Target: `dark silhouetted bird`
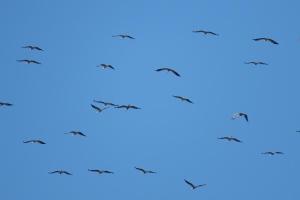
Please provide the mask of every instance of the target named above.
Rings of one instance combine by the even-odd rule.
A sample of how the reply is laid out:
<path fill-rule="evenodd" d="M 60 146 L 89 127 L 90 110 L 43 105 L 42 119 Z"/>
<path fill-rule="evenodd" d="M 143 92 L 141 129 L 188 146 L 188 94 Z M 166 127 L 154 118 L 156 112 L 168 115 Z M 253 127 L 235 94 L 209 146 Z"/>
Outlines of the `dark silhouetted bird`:
<path fill-rule="evenodd" d="M 130 109 L 142 109 L 138 107 L 130 104 L 127 105 L 122 105 L 114 107 L 116 108 L 123 108 L 127 110 Z"/>
<path fill-rule="evenodd" d="M 206 186 L 207 184 L 194 185 L 194 184 L 189 181 L 185 179 L 184 178 L 185 183 L 187 183 L 190 187 L 191 185 L 192 189 L 196 189 L 200 187 Z"/>
<path fill-rule="evenodd" d="M 267 155 L 271 155 L 280 154 L 281 155 L 285 153 L 277 151 L 275 152 L 269 151 L 267 152 L 266 152 L 261 153 Z"/>
<path fill-rule="evenodd" d="M 243 142 L 238 139 L 231 136 L 230 137 L 226 136 L 226 137 L 217 138 L 220 139 L 225 140 L 239 142 L 239 143 Z"/>
<path fill-rule="evenodd" d="M 277 45 L 280 44 L 274 40 L 270 38 L 268 38 L 262 37 L 264 38 L 257 38 L 252 40 L 257 41 L 261 41 L 270 42 Z"/>
<path fill-rule="evenodd" d="M 135 39 L 135 38 L 129 35 L 125 34 L 121 34 L 117 35 L 113 35 L 112 37 L 119 37 L 123 39 L 127 39 L 125 38 L 131 39 Z"/>
<path fill-rule="evenodd" d="M 13 104 L 6 102 L 0 102 L 0 107 L 3 106 L 12 106 Z"/>
<path fill-rule="evenodd" d="M 119 105 L 109 102 L 106 102 L 98 100 L 92 100 L 96 103 L 100 103 L 104 105 L 105 106 L 110 106 L 115 107 Z"/>
<path fill-rule="evenodd" d="M 16 60 L 19 62 L 24 62 L 28 64 L 32 64 L 30 63 L 35 64 L 42 64 L 40 62 L 33 60 L 24 59 L 22 60 Z"/>
<path fill-rule="evenodd" d="M 32 140 L 23 141 L 23 143 L 29 143 L 42 144 L 47 144 L 41 140 L 34 140 L 36 139 Z"/>
<path fill-rule="evenodd" d="M 144 174 L 151 173 L 149 174 L 157 173 L 155 172 L 150 170 L 146 170 L 142 168 L 137 167 L 133 167 L 137 170 L 140 171 Z"/>
<path fill-rule="evenodd" d="M 94 108 L 97 112 L 101 112 L 106 109 L 110 107 L 108 107 L 100 108 L 92 104 L 91 103 L 91 107 Z"/>
<path fill-rule="evenodd" d="M 185 97 L 172 95 L 174 96 L 172 97 L 182 100 L 180 101 L 185 101 L 189 103 L 193 103 L 192 104 L 194 103 L 189 99 Z"/>
<path fill-rule="evenodd" d="M 269 65 L 267 63 L 259 61 L 252 61 L 248 62 L 245 62 L 245 64 L 249 64 L 258 65 Z"/>
<path fill-rule="evenodd" d="M 92 169 L 88 169 L 88 171 L 93 172 L 100 174 L 106 173 L 107 174 L 113 174 L 114 172 L 106 170 Z"/>
<path fill-rule="evenodd" d="M 195 30 L 191 32 L 198 33 L 203 33 L 205 35 L 211 35 L 218 36 L 218 34 L 210 31 L 200 30 Z"/>
<path fill-rule="evenodd" d="M 113 70 L 115 70 L 115 69 L 112 65 L 108 64 L 101 64 L 96 67 L 102 67 L 104 69 L 109 68 Z"/>
<path fill-rule="evenodd" d="M 248 115 L 244 113 L 238 112 L 239 113 L 234 113 L 232 117 L 233 120 L 238 119 L 236 118 L 244 117 L 247 122 L 248 122 Z"/>
<path fill-rule="evenodd" d="M 86 135 L 79 131 L 71 131 L 67 133 L 64 134 L 70 134 L 74 136 L 82 136 L 86 137 Z"/>
<path fill-rule="evenodd" d="M 171 72 L 175 75 L 179 77 L 180 77 L 180 74 L 173 69 L 166 67 L 162 68 L 161 68 L 154 70 L 158 72 L 163 71 Z"/>
<path fill-rule="evenodd" d="M 56 171 L 48 172 L 50 174 L 56 174 L 56 173 L 61 175 L 64 174 L 69 175 L 73 175 L 67 171 L 63 170 L 54 170 Z"/>
<path fill-rule="evenodd" d="M 37 46 L 27 45 L 28 46 L 24 46 L 21 48 L 26 48 L 32 50 L 36 50 L 43 51 L 43 49 L 41 49 L 41 48 Z"/>

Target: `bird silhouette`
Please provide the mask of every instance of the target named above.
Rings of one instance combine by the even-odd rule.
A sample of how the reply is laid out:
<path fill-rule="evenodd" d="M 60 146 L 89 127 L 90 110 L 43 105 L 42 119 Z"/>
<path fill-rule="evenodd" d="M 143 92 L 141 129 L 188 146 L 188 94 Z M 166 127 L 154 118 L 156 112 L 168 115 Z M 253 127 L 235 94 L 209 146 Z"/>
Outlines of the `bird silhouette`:
<path fill-rule="evenodd" d="M 272 43 L 278 45 L 279 43 L 274 40 L 270 38 L 263 37 L 261 38 L 252 39 L 255 41 L 263 41 Z"/>
<path fill-rule="evenodd" d="M 38 140 L 35 139 L 31 140 L 23 141 L 23 143 L 28 143 L 41 144 L 47 144 L 41 140 Z"/>
<path fill-rule="evenodd" d="M 88 169 L 88 171 L 93 172 L 100 174 L 105 174 L 103 173 L 110 174 L 114 174 L 114 172 L 107 170 L 93 169 Z"/>
<path fill-rule="evenodd" d="M 223 140 L 233 141 L 237 142 L 242 143 L 242 141 L 234 137 L 230 136 L 231 137 L 225 136 L 227 137 L 223 137 L 217 138 Z"/>
<path fill-rule="evenodd" d="M 185 97 L 179 96 L 172 95 L 174 96 L 172 97 L 182 100 L 180 101 L 185 101 L 192 104 L 194 103 L 189 99 Z"/>
<path fill-rule="evenodd" d="M 106 109 L 110 107 L 108 107 L 100 108 L 92 104 L 90 104 L 92 108 L 96 110 L 97 112 L 101 112 Z"/>
<path fill-rule="evenodd" d="M 132 109 L 140 109 L 142 108 L 129 104 L 127 105 L 122 105 L 114 107 L 116 108 L 123 108 L 127 110 Z"/>
<path fill-rule="evenodd" d="M 191 32 L 198 33 L 203 33 L 205 35 L 211 35 L 218 36 L 218 34 L 211 31 L 199 30 L 195 30 Z"/>
<path fill-rule="evenodd" d="M 86 135 L 79 131 L 71 131 L 67 133 L 64 134 L 70 134 L 74 136 L 81 136 L 86 137 Z"/>
<path fill-rule="evenodd" d="M 104 69 L 109 68 L 113 70 L 115 70 L 115 69 L 112 65 L 108 64 L 101 64 L 96 67 L 100 67 Z"/>
<path fill-rule="evenodd" d="M 21 60 L 16 60 L 19 62 L 24 62 L 28 64 L 32 64 L 30 63 L 35 64 L 42 64 L 40 62 L 33 60 L 23 59 Z"/>
<path fill-rule="evenodd" d="M 261 154 L 268 155 L 273 155 L 280 154 L 281 155 L 285 153 L 278 151 L 273 152 L 271 151 L 266 151 L 268 152 L 264 152 Z"/>
<path fill-rule="evenodd" d="M 135 39 L 135 38 L 129 35 L 125 34 L 121 34 L 117 35 L 113 35 L 112 37 L 119 37 L 123 39 L 127 39 L 125 38 L 131 39 Z"/>
<path fill-rule="evenodd" d="M 21 48 L 31 49 L 29 50 L 34 50 L 43 51 L 43 49 L 41 49 L 41 48 L 37 46 L 27 45 L 28 46 L 24 46 Z"/>
<path fill-rule="evenodd" d="M 161 68 L 154 70 L 158 72 L 163 71 L 171 72 L 175 75 L 179 77 L 180 77 L 180 74 L 173 69 L 166 67 L 162 68 Z"/>
<path fill-rule="evenodd" d="M 245 64 L 249 64 L 258 65 L 269 65 L 267 63 L 259 61 L 252 61 L 248 62 L 245 62 Z"/>
<path fill-rule="evenodd" d="M 184 178 L 185 183 L 186 183 L 191 187 L 192 187 L 193 190 L 198 188 L 201 187 L 205 186 L 208 184 L 204 184 L 196 185 L 189 181 L 185 179 Z"/>
<path fill-rule="evenodd" d="M 118 105 L 110 102 L 106 102 L 98 100 L 92 100 L 96 103 L 99 103 L 105 105 L 103 106 L 108 106 L 117 107 Z"/>
<path fill-rule="evenodd" d="M 244 117 L 247 122 L 248 122 L 248 115 L 246 113 L 238 112 L 239 113 L 234 113 L 232 117 L 233 120 L 237 119 L 241 117 Z"/>
<path fill-rule="evenodd" d="M 12 106 L 13 104 L 6 102 L 0 102 L 0 107 L 3 106 Z"/>
<path fill-rule="evenodd" d="M 142 168 L 138 167 L 133 167 L 137 170 L 140 171 L 144 174 L 148 174 L 146 173 L 152 174 L 157 173 L 151 170 L 146 170 Z"/>
<path fill-rule="evenodd" d="M 47 172 L 50 174 L 57 174 L 55 173 L 62 175 L 64 174 L 69 175 L 73 175 L 67 171 L 63 170 L 54 170 L 56 171 Z"/>

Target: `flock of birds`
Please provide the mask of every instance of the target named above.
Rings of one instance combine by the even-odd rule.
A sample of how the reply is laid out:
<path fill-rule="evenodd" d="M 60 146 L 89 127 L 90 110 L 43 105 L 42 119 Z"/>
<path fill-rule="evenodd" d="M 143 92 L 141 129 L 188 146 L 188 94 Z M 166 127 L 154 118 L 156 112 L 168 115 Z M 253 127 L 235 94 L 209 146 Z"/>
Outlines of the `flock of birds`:
<path fill-rule="evenodd" d="M 110 102 L 107 102 L 99 100 L 94 100 L 90 105 L 95 111 L 100 113 L 107 109 L 111 108 L 120 109 L 125 109 L 127 110 L 132 109 L 136 110 L 141 108 L 135 105 L 127 104 L 121 105 Z M 168 67 L 164 67 L 154 70 L 157 72 L 168 72 L 178 77 L 182 77 L 175 69 Z M 232 115 L 233 120 L 241 118 L 248 122 L 249 118 L 247 114 L 241 112 L 237 112 Z M 97 169 L 88 169 L 88 171 L 92 173 L 103 174 L 114 174 L 114 172 L 109 170 Z M 264 42 L 268 42 L 275 45 L 279 44 L 278 42 L 270 38 L 263 37 L 252 39 L 257 42 L 261 41 Z M 206 186 L 206 184 L 201 184 L 197 185 L 188 180 L 184 179 L 183 181 L 194 190 L 201 187 Z M 217 139 L 221 140 L 226 140 L 232 142 L 242 143 L 241 140 L 232 136 L 225 136 Z M 201 33 L 205 35 L 219 36 L 220 35 L 211 31 L 201 30 L 195 30 L 194 33 Z M 36 139 L 28 140 L 22 142 L 27 145 L 28 143 L 45 145 L 46 142 Z M 19 62 L 29 64 L 41 64 L 41 62 L 35 60 L 27 59 L 16 60 Z M 137 170 L 144 174 L 154 174 L 157 172 L 150 170 L 139 167 L 133 167 Z M 48 173 L 50 174 L 71 175 L 73 174 L 65 170 L 55 170 Z M 64 134 L 76 136 L 86 137 L 86 135 L 79 131 L 71 131 Z M 118 35 L 114 35 L 111 37 L 118 37 L 122 39 L 130 39 L 132 40 L 136 38 L 126 34 L 120 34 Z M 181 96 L 174 96 L 173 97 L 181 101 L 193 104 L 193 101 L 188 98 Z M 39 51 L 43 51 L 43 49 L 37 46 L 28 45 L 21 48 Z M 268 151 L 261 154 L 273 156 L 274 155 L 280 155 L 284 153 L 280 151 Z M 267 63 L 259 61 L 249 61 L 244 64 L 261 65 L 268 65 Z M 113 66 L 109 64 L 101 64 L 96 67 L 100 67 L 105 69 L 116 70 Z M 9 107 L 14 105 L 8 102 L 0 102 L 0 107 Z"/>

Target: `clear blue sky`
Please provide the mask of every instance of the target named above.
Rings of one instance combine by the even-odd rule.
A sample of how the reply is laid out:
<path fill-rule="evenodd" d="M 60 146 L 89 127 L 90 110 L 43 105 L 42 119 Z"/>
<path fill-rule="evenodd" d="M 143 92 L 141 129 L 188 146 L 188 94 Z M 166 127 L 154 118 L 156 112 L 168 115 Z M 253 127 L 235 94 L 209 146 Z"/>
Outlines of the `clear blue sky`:
<path fill-rule="evenodd" d="M 0 154 L 1 158 L 0 177 L 0 199 L 70 199 L 77 200 L 116 199 L 147 200 L 162 199 L 251 200 L 255 199 L 292 200 L 299 198 L 300 160 L 299 154 L 300 135 L 296 132 L 300 127 L 299 121 L 300 109 L 299 80 L 300 66 L 299 56 L 300 42 L 299 11 L 300 3 L 295 0 L 286 1 L 256 0 L 249 1 L 193 0 L 186 1 L 136 0 L 53 1 L 29 0 L 25 1 L 3 0 L 0 7 L 1 47 L 0 100 L 11 102 L 15 106 L 0 109 L 1 127 Z M 121 104 L 135 104 L 143 109 L 126 111 L 114 109 L 106 110 L 102 113 L 97 113 L 89 106 L 94 98 Z M 165 66 L 171 66 L 183 76 L 178 78 L 168 73 L 158 73 L 153 70 Z M 114 175 L 99 175 L 88 173 L 87 168 L 108 169 L 114 171 Z M 236 112 L 246 112 L 249 116 L 249 123 L 243 120 L 230 120 L 231 115 Z M 182 180 L 187 179 L 199 184 L 206 183 L 206 187 L 192 191 Z M 48 175 L 48 172 L 56 169 L 66 169 L 75 175 L 71 176 Z M 134 169 L 134 165 L 157 171 L 156 175 L 142 175 Z M 243 140 L 242 144 L 221 141 L 216 138 L 231 135 Z M 196 29 L 210 30 L 220 34 L 217 38 L 191 32 Z M 278 41 L 279 45 L 252 41 L 257 37 L 270 37 Z M 15 62 L 23 58 L 37 59 L 43 65 L 29 65 Z M 79 130 L 86 134 L 87 138 L 73 137 L 63 134 L 72 130 Z M 20 47 L 28 44 L 38 45 L 46 51 L 40 52 L 27 50 Z M 122 40 L 110 36 L 125 33 L 135 36 L 137 40 Z M 250 66 L 243 63 L 252 60 L 267 61 L 268 66 Z M 25 139 L 43 139 L 47 145 L 23 144 Z M 188 97 L 196 103 L 192 104 L 177 101 L 172 95 L 180 95 Z M 284 151 L 284 156 L 263 156 L 261 151 Z M 102 70 L 95 66 L 101 63 L 112 64 L 117 70 Z"/>

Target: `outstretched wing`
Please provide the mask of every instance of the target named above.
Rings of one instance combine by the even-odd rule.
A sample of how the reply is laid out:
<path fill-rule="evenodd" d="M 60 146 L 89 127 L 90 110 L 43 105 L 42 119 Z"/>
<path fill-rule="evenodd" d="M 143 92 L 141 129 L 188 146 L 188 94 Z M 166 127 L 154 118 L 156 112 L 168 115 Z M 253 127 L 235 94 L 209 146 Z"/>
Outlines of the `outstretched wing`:
<path fill-rule="evenodd" d="M 195 185 L 189 181 L 185 179 L 184 178 L 185 183 L 186 183 L 193 188 L 195 188 Z"/>

